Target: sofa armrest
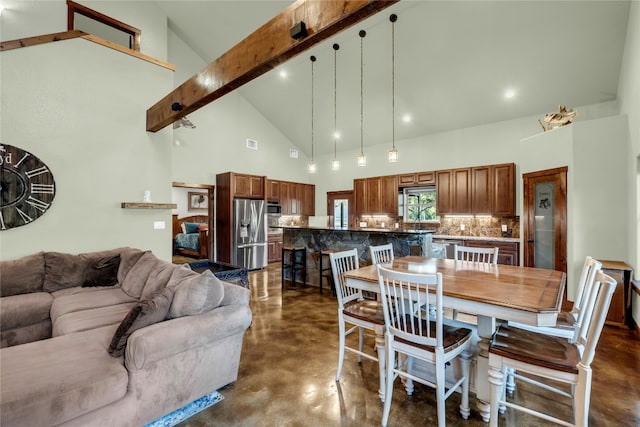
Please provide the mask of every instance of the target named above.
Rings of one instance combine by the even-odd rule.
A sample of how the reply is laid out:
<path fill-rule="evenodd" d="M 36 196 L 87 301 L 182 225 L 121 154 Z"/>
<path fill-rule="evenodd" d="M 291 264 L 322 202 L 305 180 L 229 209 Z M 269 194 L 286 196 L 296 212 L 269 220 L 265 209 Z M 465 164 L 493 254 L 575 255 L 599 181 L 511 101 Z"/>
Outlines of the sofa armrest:
<path fill-rule="evenodd" d="M 235 304 L 217 308 L 203 314 L 192 316 L 186 316 L 161 322 L 135 331 L 128 339 L 125 355 L 125 363 L 128 371 L 141 370 L 148 364 L 208 344 L 245 331 L 251 324 L 252 314 L 248 305 L 244 304 L 240 305 Z"/>

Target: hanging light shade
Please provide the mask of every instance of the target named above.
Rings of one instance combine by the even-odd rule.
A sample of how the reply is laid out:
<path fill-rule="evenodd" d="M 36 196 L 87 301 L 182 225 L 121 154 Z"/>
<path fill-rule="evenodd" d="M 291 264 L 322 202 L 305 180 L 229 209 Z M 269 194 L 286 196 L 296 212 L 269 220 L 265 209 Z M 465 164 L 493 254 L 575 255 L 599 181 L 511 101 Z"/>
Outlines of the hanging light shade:
<path fill-rule="evenodd" d="M 363 60 L 363 40 L 367 33 L 363 30 L 360 30 L 359 35 L 361 39 L 360 48 L 360 138 L 361 152 L 357 159 L 357 164 L 359 167 L 366 166 L 366 157 L 364 153 L 363 128 L 364 128 L 363 123 L 363 71 L 364 67 Z"/>
<path fill-rule="evenodd" d="M 337 158 L 337 140 L 339 136 L 337 129 L 337 52 L 340 47 L 338 44 L 333 44 L 334 54 L 334 135 L 333 133 L 334 140 L 334 155 L 332 160 L 331 165 L 332 170 L 339 170 L 340 166 L 340 162 Z"/>
<path fill-rule="evenodd" d="M 388 162 L 398 162 L 398 151 L 395 145 L 395 23 L 397 20 L 397 15 L 395 14 L 390 15 L 390 19 L 392 30 L 391 50 L 392 68 L 392 126 L 392 149 L 388 153 Z"/>
<path fill-rule="evenodd" d="M 314 64 L 316 60 L 316 57 L 312 55 L 310 58 L 311 62 L 311 159 L 308 165 L 308 171 L 311 173 L 315 173 L 317 170 L 317 166 L 314 160 Z"/>

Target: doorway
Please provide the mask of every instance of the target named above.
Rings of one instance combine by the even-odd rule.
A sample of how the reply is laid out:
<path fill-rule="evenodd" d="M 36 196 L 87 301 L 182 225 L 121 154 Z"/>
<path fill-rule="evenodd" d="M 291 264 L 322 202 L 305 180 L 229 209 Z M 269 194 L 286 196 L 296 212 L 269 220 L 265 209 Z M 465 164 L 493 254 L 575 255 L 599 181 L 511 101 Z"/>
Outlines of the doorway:
<path fill-rule="evenodd" d="M 523 174 L 524 262 L 524 266 L 551 269 L 567 272 L 566 250 L 567 218 L 567 167 L 552 169 Z"/>
<path fill-rule="evenodd" d="M 173 182 L 172 187 L 177 188 L 181 188 L 194 191 L 198 193 L 206 191 L 207 202 L 206 207 L 202 212 L 189 212 L 188 200 L 186 196 L 178 200 L 173 200 L 179 207 L 182 205 L 186 206 L 186 213 L 184 209 L 180 215 L 180 208 L 178 216 L 174 214 L 174 222 L 171 245 L 174 249 L 174 238 L 177 232 L 175 224 L 177 220 L 184 217 L 206 215 L 206 219 L 208 230 L 206 242 L 207 246 L 207 257 L 209 261 L 214 262 L 214 238 L 215 234 L 214 229 L 215 219 L 214 215 L 215 189 L 215 185 L 201 184 L 196 184 L 180 182 Z"/>
<path fill-rule="evenodd" d="M 337 191 L 333 192 L 327 192 L 327 214 L 330 220 L 330 227 L 334 228 L 347 229 L 353 224 L 354 219 L 353 208 L 354 204 L 353 191 Z"/>

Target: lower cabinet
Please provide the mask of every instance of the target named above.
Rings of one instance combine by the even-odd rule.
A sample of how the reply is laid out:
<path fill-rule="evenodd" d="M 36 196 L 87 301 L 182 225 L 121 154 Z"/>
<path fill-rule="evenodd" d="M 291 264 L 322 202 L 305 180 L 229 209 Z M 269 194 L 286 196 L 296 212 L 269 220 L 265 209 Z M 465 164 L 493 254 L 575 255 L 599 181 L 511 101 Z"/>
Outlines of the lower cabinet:
<path fill-rule="evenodd" d="M 631 267 L 625 263 L 620 261 L 600 260 L 602 263 L 602 271 L 617 281 L 617 285 L 612 299 L 606 319 L 606 323 L 618 326 L 627 325 L 631 327 L 633 323 L 632 321 L 631 302 L 631 279 L 633 271 Z"/>
<path fill-rule="evenodd" d="M 509 242 L 490 240 L 466 240 L 464 244 L 470 247 L 480 247 L 484 248 L 489 247 L 499 247 L 498 256 L 498 264 L 519 266 L 519 242 Z"/>
<path fill-rule="evenodd" d="M 283 239 L 282 235 L 269 235 L 267 244 L 268 248 L 268 263 L 276 262 L 280 262 L 281 258 L 283 243 Z"/>

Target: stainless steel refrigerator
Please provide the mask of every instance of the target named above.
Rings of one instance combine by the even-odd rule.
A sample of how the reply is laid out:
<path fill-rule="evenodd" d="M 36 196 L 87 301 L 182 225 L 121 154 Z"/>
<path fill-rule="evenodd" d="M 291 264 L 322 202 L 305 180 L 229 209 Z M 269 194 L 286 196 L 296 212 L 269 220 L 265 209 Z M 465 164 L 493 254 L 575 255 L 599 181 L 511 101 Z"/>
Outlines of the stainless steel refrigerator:
<path fill-rule="evenodd" d="M 265 203 L 263 200 L 241 199 L 234 199 L 234 235 L 232 261 L 233 265 L 239 265 L 251 270 L 263 268 L 267 266 L 267 227 Z"/>

